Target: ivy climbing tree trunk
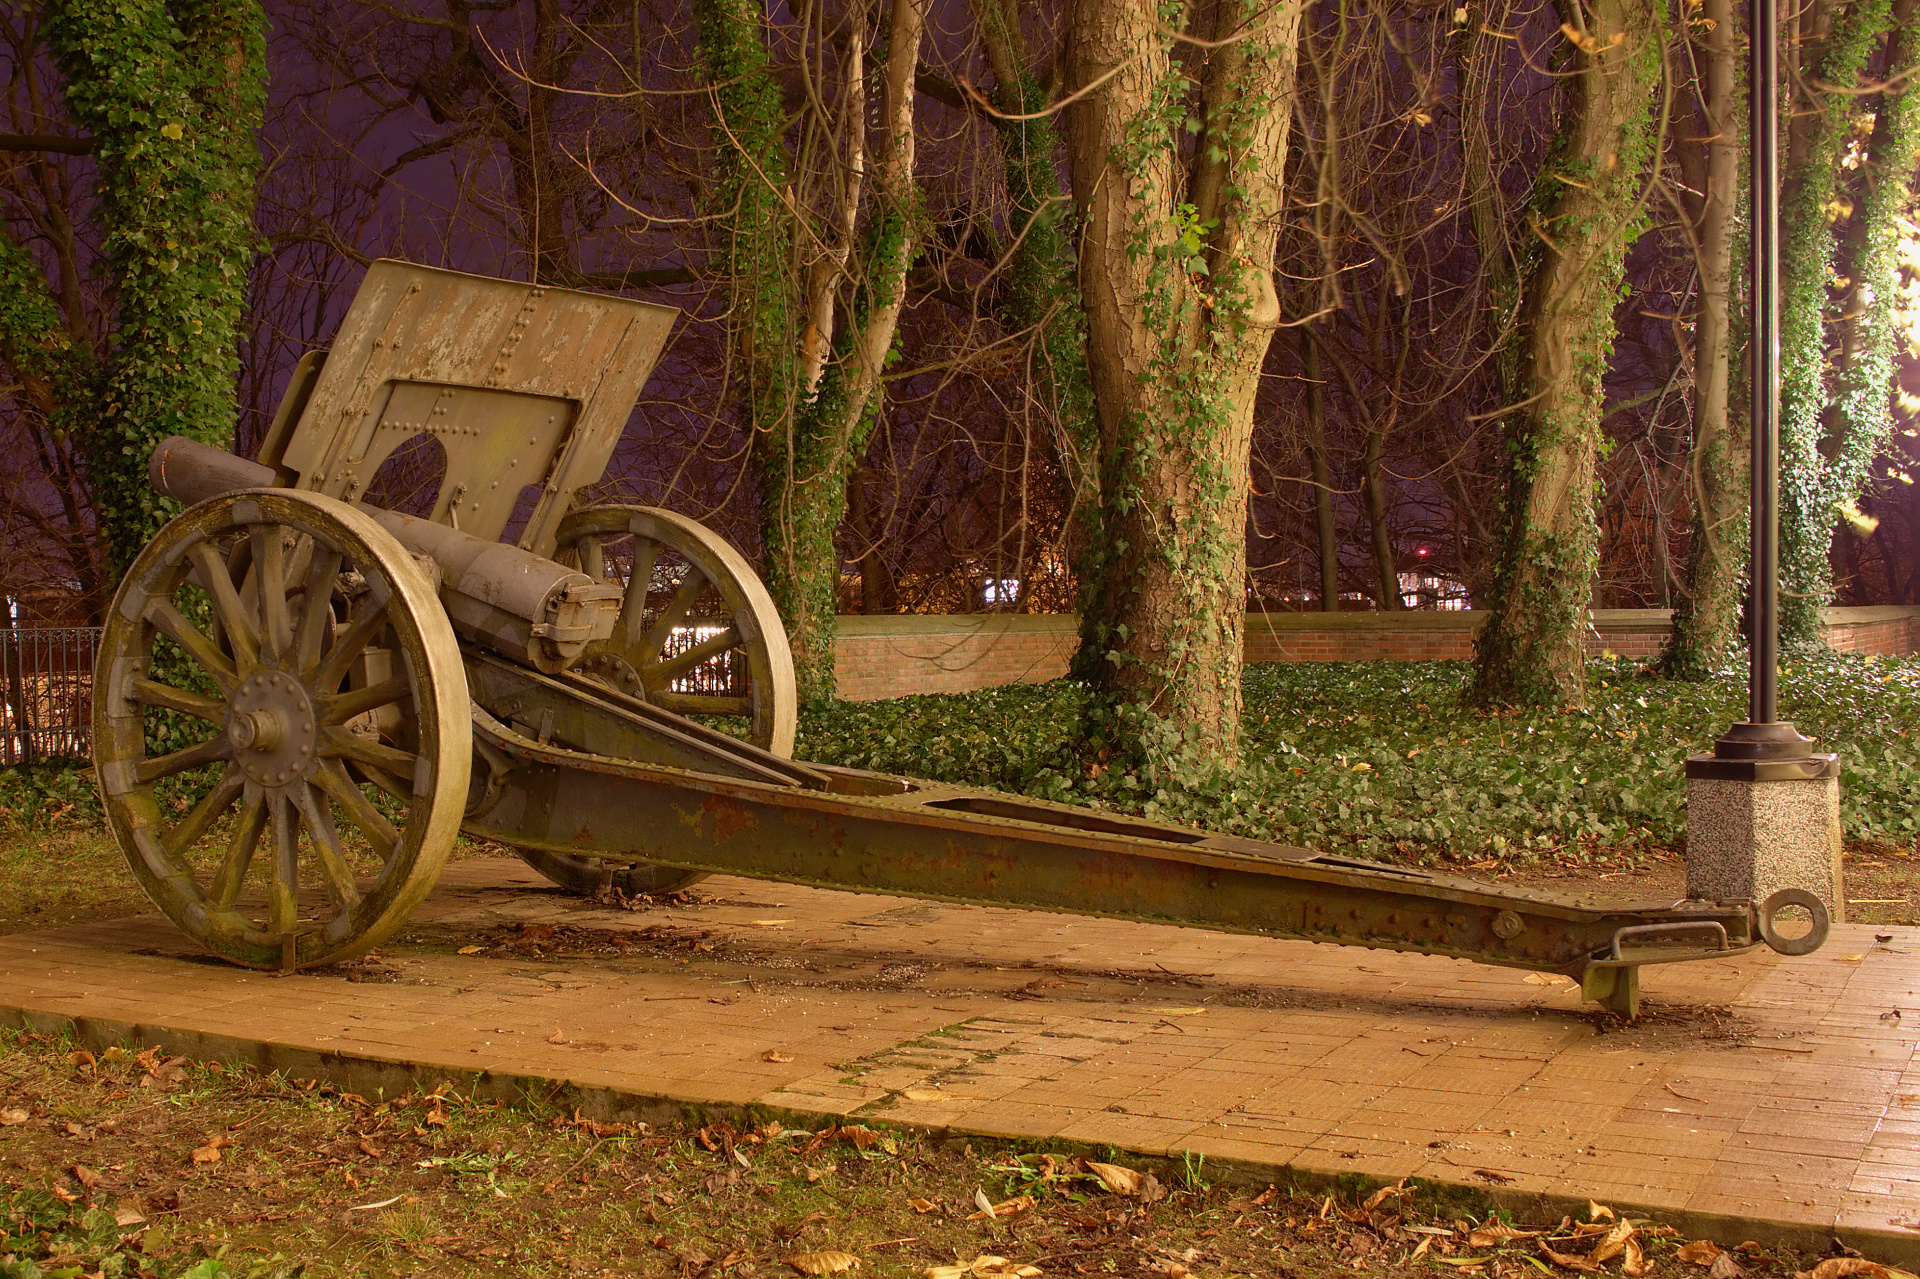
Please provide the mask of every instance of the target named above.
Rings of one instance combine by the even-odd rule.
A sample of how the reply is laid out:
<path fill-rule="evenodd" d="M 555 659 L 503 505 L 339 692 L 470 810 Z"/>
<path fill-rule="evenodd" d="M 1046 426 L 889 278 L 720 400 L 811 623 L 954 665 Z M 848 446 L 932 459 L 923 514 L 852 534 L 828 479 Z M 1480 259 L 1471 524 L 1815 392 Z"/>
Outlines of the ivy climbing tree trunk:
<path fill-rule="evenodd" d="M 752 465 L 759 479 L 766 582 L 787 627 L 801 698 L 812 702 L 833 696 L 835 619 L 841 560 L 833 537 L 847 510 L 847 482 L 863 454 L 878 412 L 881 374 L 893 347 L 916 230 L 914 78 L 924 23 L 923 0 L 892 0 L 884 33 L 877 163 L 868 182 L 867 118 L 868 38 L 860 13 L 845 27 L 840 80 L 814 97 L 838 105 L 823 146 L 803 144 L 790 151 L 786 116 L 770 69 L 762 8 L 749 0 L 699 0 L 702 58 L 713 107 L 721 261 L 731 282 L 731 309 Z"/>
<path fill-rule="evenodd" d="M 1154 721 L 1171 721 L 1224 763 L 1237 762 L 1251 418 L 1261 365 L 1281 313 L 1271 277 L 1294 88 L 1298 0 L 1268 6 L 1222 0 L 1204 52 L 1191 63 L 1172 57 L 1186 5 L 1150 0 L 1073 0 L 1068 13 L 1069 87 L 1080 94 L 1066 113 L 1072 181 L 1085 220 L 1079 282 L 1088 317 L 1088 360 L 1097 404 L 1102 520 L 1082 622 L 1082 647 L 1105 693 L 1144 714 L 1122 716 L 1122 749 L 1140 750 Z M 1183 146 L 1189 116 L 1200 136 Z"/>
<path fill-rule="evenodd" d="M 1857 520 L 1857 503 L 1871 482 L 1871 467 L 1892 434 L 1891 398 L 1896 388 L 1896 351 L 1900 336 L 1891 315 L 1900 286 L 1902 225 L 1912 210 L 1915 168 L 1920 162 L 1920 82 L 1910 78 L 1901 88 L 1880 94 L 1862 171 L 1864 194 L 1853 216 L 1856 223 L 1851 258 L 1842 268 L 1850 281 L 1841 310 L 1844 339 L 1837 364 L 1836 389 L 1820 451 L 1831 506 Z M 1894 0 L 1885 64 L 1890 69 L 1908 69 L 1920 64 L 1920 4 L 1914 0 Z"/>
<path fill-rule="evenodd" d="M 1095 578 L 1091 556 L 1100 539 L 1098 432 L 1093 393 L 1086 358 L 1086 317 L 1076 285 L 1075 243 L 1069 229 L 1072 197 L 1062 184 L 1058 163 L 1059 135 L 1050 112 L 1047 88 L 1033 75 L 1015 0 L 971 0 L 975 26 L 994 78 L 995 127 L 1011 209 L 1008 228 L 1012 241 L 997 318 L 1005 329 L 1032 332 L 1032 386 L 1049 427 L 1055 462 L 1065 484 L 1070 510 L 1067 546 L 1069 569 L 1084 591 Z"/>
<path fill-rule="evenodd" d="M 1528 287 L 1521 386 L 1525 396 L 1507 415 L 1510 455 L 1506 532 L 1491 594 L 1489 616 L 1477 640 L 1474 697 L 1485 704 L 1584 705 L 1585 637 L 1598 538 L 1594 515 L 1596 457 L 1600 440 L 1604 376 L 1615 336 L 1613 310 L 1622 290 L 1625 256 L 1643 221 L 1642 182 L 1653 148 L 1652 91 L 1663 57 L 1662 7 L 1657 0 L 1600 0 L 1583 6 L 1563 4 L 1564 29 L 1575 43 L 1566 116 L 1556 147 L 1541 175 L 1532 228 L 1544 247 Z"/>
<path fill-rule="evenodd" d="M 65 80 L 68 111 L 94 140 L 98 169 L 102 251 L 113 286 L 117 328 L 93 397 L 84 447 L 95 512 L 112 569 L 126 564 L 168 517 L 167 505 L 147 484 L 145 467 L 155 444 L 176 433 L 224 446 L 230 440 L 236 408 L 237 341 L 256 238 L 251 215 L 259 160 L 256 138 L 264 101 L 264 16 L 258 0 L 57 0 L 46 9 L 47 38 Z"/>
<path fill-rule="evenodd" d="M 1786 178 L 1782 215 L 1780 474 L 1779 558 L 1780 566 L 1779 634 L 1782 645 L 1821 643 L 1821 612 L 1833 596 L 1829 552 L 1841 508 L 1855 497 L 1867 463 L 1853 464 L 1828 453 L 1826 415 L 1834 389 L 1829 379 L 1827 309 L 1835 259 L 1834 200 L 1853 133 L 1854 95 L 1807 85 L 1814 99 L 1799 110 L 1797 124 L 1804 138 L 1804 159 Z M 1855 0 L 1830 6 L 1827 34 L 1819 49 L 1814 79 L 1827 86 L 1852 87 L 1891 22 L 1890 0 Z M 1889 389 L 1884 379 L 1879 392 L 1882 416 Z"/>
<path fill-rule="evenodd" d="M 1702 61 L 1703 94 L 1696 121 L 1707 152 L 1706 181 L 1695 219 L 1700 303 L 1695 327 L 1693 440 L 1689 459 L 1693 512 L 1684 588 L 1674 608 L 1672 629 L 1659 663 L 1667 677 L 1702 681 L 1726 661 L 1737 637 L 1746 561 L 1749 452 L 1744 416 L 1733 413 L 1732 300 L 1741 154 L 1745 144 L 1744 112 L 1738 86 L 1732 0 L 1704 0 L 1701 15 L 1706 29 L 1695 39 Z"/>

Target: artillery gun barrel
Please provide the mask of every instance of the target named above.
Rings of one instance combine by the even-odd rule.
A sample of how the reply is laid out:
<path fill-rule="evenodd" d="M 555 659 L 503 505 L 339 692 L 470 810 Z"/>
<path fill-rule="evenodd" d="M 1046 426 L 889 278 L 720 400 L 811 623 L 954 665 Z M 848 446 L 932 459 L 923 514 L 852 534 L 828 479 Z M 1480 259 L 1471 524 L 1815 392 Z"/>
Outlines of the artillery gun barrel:
<path fill-rule="evenodd" d="M 412 556 L 432 562 L 441 600 L 457 633 L 503 656 L 549 674 L 569 668 L 590 642 L 609 637 L 616 622 L 623 592 L 619 588 L 510 544 L 485 541 L 450 527 L 363 503 L 355 505 L 389 531 Z M 157 492 L 188 505 L 237 490 L 283 486 L 275 469 L 184 437 L 174 436 L 156 448 L 150 463 L 150 483 Z"/>

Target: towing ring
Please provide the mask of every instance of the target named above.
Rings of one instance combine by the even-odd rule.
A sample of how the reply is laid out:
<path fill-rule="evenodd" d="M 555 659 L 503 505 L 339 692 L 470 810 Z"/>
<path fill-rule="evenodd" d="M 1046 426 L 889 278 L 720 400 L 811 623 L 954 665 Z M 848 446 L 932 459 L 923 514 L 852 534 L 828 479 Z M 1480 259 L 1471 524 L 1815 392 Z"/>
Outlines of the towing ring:
<path fill-rule="evenodd" d="M 1757 907 L 1757 924 L 1759 933 L 1768 946 L 1782 955 L 1795 956 L 1808 954 L 1819 948 L 1828 936 L 1830 921 L 1827 909 L 1821 899 L 1805 889 L 1787 888 L 1771 893 Z M 1782 937 L 1774 928 L 1774 919 L 1781 910 L 1790 906 L 1797 906 L 1806 910 L 1811 917 L 1812 927 L 1804 936 L 1793 938 Z"/>

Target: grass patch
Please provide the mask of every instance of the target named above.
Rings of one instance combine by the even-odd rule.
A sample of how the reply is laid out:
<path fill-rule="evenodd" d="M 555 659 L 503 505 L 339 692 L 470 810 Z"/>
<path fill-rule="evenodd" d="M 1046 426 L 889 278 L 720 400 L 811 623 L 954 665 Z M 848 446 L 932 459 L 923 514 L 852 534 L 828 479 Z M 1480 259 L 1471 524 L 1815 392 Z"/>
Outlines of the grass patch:
<path fill-rule="evenodd" d="M 1083 687 L 1064 681 L 832 706 L 803 713 L 798 755 L 825 762 L 987 786 L 1346 853 L 1411 860 L 1632 860 L 1641 849 L 1679 847 L 1684 841 L 1685 761 L 1746 712 L 1744 668 L 1700 684 L 1652 679 L 1631 661 L 1601 659 L 1589 668 L 1590 704 L 1585 710 L 1487 713 L 1463 703 L 1471 669 L 1466 662 L 1265 664 L 1246 668 L 1243 768 L 1229 774 L 1213 765 L 1206 742 L 1168 733 L 1142 768 L 1115 769 L 1082 748 L 1091 700 Z M 1911 845 L 1920 819 L 1920 657 L 1874 658 L 1825 652 L 1792 658 L 1782 671 L 1781 713 L 1842 758 L 1843 825 L 1849 837 Z"/>
<path fill-rule="evenodd" d="M 1536 1212 L 1539 1238 L 1506 1226 L 1485 1195 L 1417 1186 L 1383 1193 L 1361 1177 L 1343 1178 L 1338 1188 L 1225 1183 L 1203 1159 L 1146 1160 L 1107 1149 L 1040 1148 L 810 1122 L 798 1128 L 772 1116 L 659 1125 L 597 1121 L 532 1101 L 510 1107 L 476 1100 L 445 1084 L 417 1095 L 360 1097 L 323 1085 L 131 1047 L 88 1053 L 57 1037 L 0 1032 L 0 1115 L 7 1189 L 0 1191 L 0 1274 L 222 1279 L 485 1275 L 680 1275 L 763 1279 L 858 1266 L 860 1276 L 925 1276 L 939 1267 L 970 1266 L 974 1274 L 1181 1276 L 1413 1276 L 1478 1272 L 1501 1279 L 1566 1270 L 1541 1260 L 1541 1245 L 1578 1260 L 1624 1229 Z M 1632 1237 L 1652 1277 L 1704 1274 L 1676 1254 L 1682 1239 L 1650 1223 L 1633 1223 Z M 1749 1245 L 1739 1261 L 1757 1279 L 1782 1279 L 1812 1264 L 1806 1256 Z M 1617 1274 L 1626 1256 L 1617 1246 L 1598 1271 Z"/>

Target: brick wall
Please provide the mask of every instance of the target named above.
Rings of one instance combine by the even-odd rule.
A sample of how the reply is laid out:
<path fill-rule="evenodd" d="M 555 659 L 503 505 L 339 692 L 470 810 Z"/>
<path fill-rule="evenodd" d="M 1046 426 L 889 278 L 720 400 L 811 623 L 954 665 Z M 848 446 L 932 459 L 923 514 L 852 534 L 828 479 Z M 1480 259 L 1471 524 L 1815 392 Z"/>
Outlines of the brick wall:
<path fill-rule="evenodd" d="M 837 654 L 840 696 L 854 701 L 930 692 L 955 692 L 1013 682 L 1040 682 L 1062 676 L 1077 642 L 1077 619 L 1069 615 L 979 615 L 841 616 Z M 1247 662 L 1464 659 L 1471 656 L 1474 637 L 1486 614 L 1473 612 L 1419 611 L 1398 613 L 1297 613 L 1249 614 L 1244 628 Z M 1920 607 L 1896 606 L 1872 608 L 1830 608 L 1825 613 L 1829 642 L 1841 651 L 1890 655 L 1920 651 Z M 1595 610 L 1588 652 L 1649 660 L 1661 651 L 1671 624 L 1668 610 Z"/>

